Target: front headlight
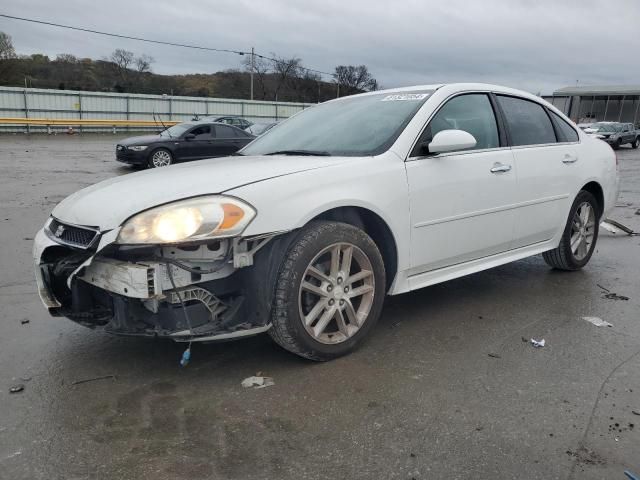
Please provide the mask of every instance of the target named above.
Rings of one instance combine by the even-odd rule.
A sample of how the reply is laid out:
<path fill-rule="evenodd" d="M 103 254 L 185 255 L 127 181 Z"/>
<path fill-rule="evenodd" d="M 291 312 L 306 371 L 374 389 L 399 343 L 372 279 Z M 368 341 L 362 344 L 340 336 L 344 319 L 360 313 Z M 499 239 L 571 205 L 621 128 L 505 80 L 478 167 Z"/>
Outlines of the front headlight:
<path fill-rule="evenodd" d="M 142 151 L 146 149 L 148 147 L 146 146 L 129 146 L 127 147 L 129 150 L 138 151 Z"/>
<path fill-rule="evenodd" d="M 133 216 L 124 223 L 118 236 L 117 243 L 124 244 L 155 244 L 172 243 L 188 241 L 198 241 L 214 238 L 237 236 L 241 233 L 256 215 L 255 210 L 247 204 L 237 199 L 223 196 L 204 196 L 175 202 L 148 210 Z"/>

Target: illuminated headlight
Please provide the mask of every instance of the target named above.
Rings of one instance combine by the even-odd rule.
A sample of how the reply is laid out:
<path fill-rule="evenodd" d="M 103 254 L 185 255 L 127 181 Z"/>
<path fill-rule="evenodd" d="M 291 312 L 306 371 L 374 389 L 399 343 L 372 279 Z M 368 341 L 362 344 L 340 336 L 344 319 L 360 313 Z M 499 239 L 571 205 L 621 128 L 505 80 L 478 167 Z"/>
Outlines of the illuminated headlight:
<path fill-rule="evenodd" d="M 253 219 L 257 213 L 252 207 L 237 199 L 223 196 L 204 196 L 171 203 L 142 212 L 132 217 L 124 223 L 118 236 L 117 243 L 124 244 L 156 244 L 206 240 L 211 238 L 230 237 L 239 235 Z"/>
<path fill-rule="evenodd" d="M 136 151 L 142 151 L 146 149 L 148 147 L 146 146 L 129 146 L 127 147 L 129 150 Z"/>

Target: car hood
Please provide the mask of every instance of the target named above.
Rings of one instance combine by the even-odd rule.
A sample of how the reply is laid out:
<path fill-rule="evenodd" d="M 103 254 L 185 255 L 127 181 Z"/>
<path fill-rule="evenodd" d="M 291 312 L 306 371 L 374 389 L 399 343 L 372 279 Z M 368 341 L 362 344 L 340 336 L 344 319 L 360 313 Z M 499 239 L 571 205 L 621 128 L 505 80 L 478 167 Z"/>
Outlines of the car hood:
<path fill-rule="evenodd" d="M 127 146 L 134 145 L 145 145 L 151 143 L 157 142 L 163 140 L 169 140 L 169 138 L 162 137 L 159 135 L 146 135 L 142 136 L 136 136 L 127 138 L 120 141 L 117 144 Z"/>
<path fill-rule="evenodd" d="M 159 205 L 182 199 L 200 195 L 221 193 L 245 185 L 299 172 L 326 167 L 353 159 L 348 157 L 270 156 L 234 156 L 199 161 L 128 174 L 110 179 L 85 188 L 67 197 L 53 209 L 52 215 L 64 223 L 96 227 L 103 231 L 118 227 L 128 218 L 137 213 Z"/>

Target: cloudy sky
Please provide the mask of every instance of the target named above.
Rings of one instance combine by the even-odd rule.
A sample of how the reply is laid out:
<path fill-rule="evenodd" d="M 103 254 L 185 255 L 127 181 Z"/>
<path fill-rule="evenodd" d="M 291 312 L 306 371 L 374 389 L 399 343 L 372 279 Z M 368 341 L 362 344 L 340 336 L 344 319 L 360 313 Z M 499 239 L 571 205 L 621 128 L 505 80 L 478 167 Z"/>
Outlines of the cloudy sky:
<path fill-rule="evenodd" d="M 247 50 L 254 46 L 259 53 L 302 57 L 305 66 L 329 72 L 338 64 L 365 64 L 384 87 L 457 81 L 478 81 L 502 84 L 535 92 L 550 93 L 561 86 L 574 85 L 640 83 L 640 64 L 637 51 L 640 34 L 640 1 L 636 0 L 442 0 L 397 0 L 393 2 L 353 0 L 191 0 L 187 2 L 159 0 L 114 0 L 104 1 L 58 0 L 4 1 L 0 13 L 37 19 L 127 35 L 220 48 Z M 80 57 L 102 58 L 118 47 L 151 55 L 156 59 L 153 69 L 158 73 L 212 72 L 240 66 L 241 56 L 166 47 L 78 32 L 0 18 L 0 30 L 11 35 L 17 52 L 23 54 L 44 53 L 52 57 L 60 53 L 71 53 Z"/>

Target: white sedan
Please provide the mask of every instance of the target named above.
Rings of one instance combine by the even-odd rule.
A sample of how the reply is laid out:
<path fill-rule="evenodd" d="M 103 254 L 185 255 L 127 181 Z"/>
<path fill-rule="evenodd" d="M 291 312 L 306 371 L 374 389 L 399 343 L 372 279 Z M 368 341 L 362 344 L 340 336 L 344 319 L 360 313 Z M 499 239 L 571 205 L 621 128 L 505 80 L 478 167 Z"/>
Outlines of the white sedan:
<path fill-rule="evenodd" d="M 114 334 L 167 337 L 183 342 L 223 340 L 266 332 L 285 349 L 309 359 L 326 360 L 351 352 L 373 329 L 381 313 L 385 296 L 400 294 L 538 254 L 553 268 L 576 271 L 586 265 L 595 249 L 600 219 L 615 205 L 618 189 L 616 155 L 606 143 L 588 137 L 557 109 L 532 94 L 482 83 L 420 86 L 368 93 L 334 100 L 303 111 L 252 142 L 237 155 L 125 175 L 86 188 L 61 201 L 35 239 L 34 254 L 39 294 L 50 313 Z"/>

